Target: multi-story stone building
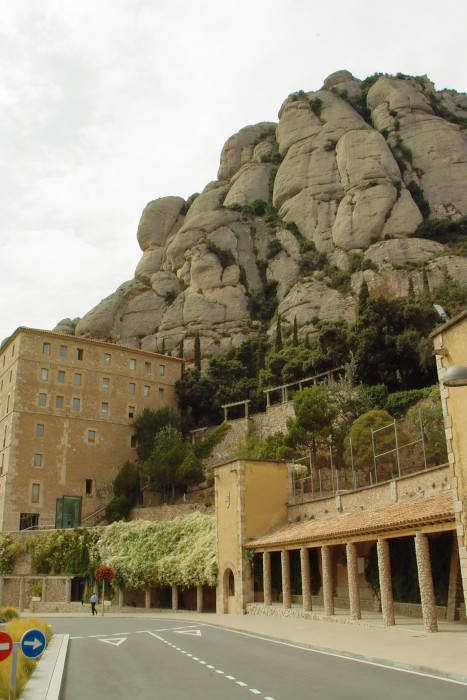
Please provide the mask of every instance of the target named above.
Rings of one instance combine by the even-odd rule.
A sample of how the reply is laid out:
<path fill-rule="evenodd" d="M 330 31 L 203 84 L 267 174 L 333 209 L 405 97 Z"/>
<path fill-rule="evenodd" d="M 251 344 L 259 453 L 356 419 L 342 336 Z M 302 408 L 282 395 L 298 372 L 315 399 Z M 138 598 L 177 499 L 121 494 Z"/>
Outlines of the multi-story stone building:
<path fill-rule="evenodd" d="M 146 407 L 155 409 L 165 406 L 177 408 L 175 384 L 181 375 L 183 360 L 104 342 L 57 333 L 20 327 L 5 342 L 0 350 L 0 530 L 11 531 L 33 527 L 70 527 L 78 525 L 107 504 L 112 496 L 112 482 L 124 462 L 136 460 L 136 439 L 132 425 L 136 415 Z"/>

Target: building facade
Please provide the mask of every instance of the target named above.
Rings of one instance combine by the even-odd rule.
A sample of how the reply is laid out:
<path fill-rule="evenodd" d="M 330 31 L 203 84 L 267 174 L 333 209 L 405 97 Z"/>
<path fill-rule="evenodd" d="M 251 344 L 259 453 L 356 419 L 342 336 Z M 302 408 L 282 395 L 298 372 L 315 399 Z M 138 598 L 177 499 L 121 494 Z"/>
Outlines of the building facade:
<path fill-rule="evenodd" d="M 467 309 L 432 333 L 437 361 L 437 367 L 441 390 L 441 396 L 445 425 L 450 474 L 456 523 L 456 530 L 459 549 L 460 566 L 464 597 L 467 598 L 467 433 L 466 426 L 467 404 L 467 386 L 465 382 L 457 386 L 449 386 L 444 384 L 443 380 L 447 370 L 454 365 L 467 366 Z"/>
<path fill-rule="evenodd" d="M 182 376 L 183 360 L 104 342 L 51 332 L 20 327 L 5 341 L 0 350 L 0 530 L 13 531 L 34 527 L 73 527 L 89 520 L 90 516 L 105 507 L 112 497 L 112 482 L 124 462 L 136 460 L 136 439 L 132 425 L 137 414 L 145 408 L 177 407 L 175 383 Z"/>

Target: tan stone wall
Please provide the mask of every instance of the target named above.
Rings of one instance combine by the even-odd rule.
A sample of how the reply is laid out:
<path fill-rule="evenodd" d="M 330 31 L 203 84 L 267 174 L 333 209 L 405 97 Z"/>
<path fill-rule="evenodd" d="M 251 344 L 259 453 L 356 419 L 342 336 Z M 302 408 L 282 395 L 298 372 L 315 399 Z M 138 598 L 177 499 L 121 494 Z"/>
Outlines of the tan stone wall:
<path fill-rule="evenodd" d="M 292 521 L 302 518 L 314 517 L 318 518 L 340 513 L 348 513 L 370 508 L 375 508 L 403 501 L 409 501 L 418 498 L 436 495 L 450 489 L 449 468 L 445 465 L 407 476 L 396 480 L 367 487 L 360 490 L 297 504 L 289 503 L 287 518 Z"/>
<path fill-rule="evenodd" d="M 169 505 L 165 504 L 158 507 L 149 507 L 145 508 L 137 507 L 133 508 L 130 513 L 129 520 L 135 520 L 140 519 L 152 521 L 165 521 L 172 520 L 178 516 L 187 515 L 195 511 L 212 515 L 215 511 L 214 505 L 210 506 L 206 506 L 203 504 L 193 504 L 187 503 L 185 504 Z"/>
<path fill-rule="evenodd" d="M 467 366 L 467 312 L 463 312 L 458 318 L 440 328 L 438 333 L 434 334 L 434 344 L 437 361 L 438 374 L 440 381 L 442 406 L 445 423 L 447 446 L 457 530 L 461 575 L 463 585 L 464 597 L 467 600 L 467 434 L 466 425 L 467 403 L 467 386 L 449 387 L 443 385 L 442 380 L 447 369 L 453 365 L 460 365 Z"/>
<path fill-rule="evenodd" d="M 0 429 L 0 446 L 3 446 L 3 435 L 7 436 L 5 447 L 0 452 L 4 465 L 0 481 L 0 530 L 15 530 L 19 528 L 20 513 L 39 514 L 39 526 L 44 527 L 55 526 L 56 498 L 63 496 L 82 497 L 82 518 L 105 506 L 112 496 L 111 483 L 125 460 L 136 460 L 136 448 L 131 446 L 133 418 L 146 407 L 177 406 L 175 383 L 180 377 L 181 365 L 177 359 L 104 343 L 58 334 L 21 330 L 2 350 L 0 357 L 1 382 Z M 39 502 L 32 501 L 33 483 L 39 487 Z M 56 408 L 57 396 L 62 397 L 64 407 Z M 39 405 L 39 394 L 45 395 L 45 405 Z M 73 410 L 73 399 L 79 400 L 79 410 Z M 49 354 L 43 354 L 44 343 L 49 344 Z M 35 455 L 40 455 L 40 464 L 34 464 Z M 60 354 L 60 347 L 66 347 L 65 357 Z M 129 415 L 129 406 L 134 407 L 134 416 Z M 42 435 L 37 434 L 37 425 L 42 426 Z M 102 412 L 102 403 L 107 404 L 107 412 Z M 59 372 L 63 373 L 63 382 L 59 382 Z M 82 359 L 77 359 L 78 348 L 81 352 Z M 130 382 L 134 387 L 134 393 L 130 394 Z M 108 388 L 104 388 L 104 379 L 108 380 Z M 89 430 L 94 433 L 90 441 Z M 106 355 L 111 360 L 106 365 Z M 134 359 L 135 369 L 130 367 Z"/>

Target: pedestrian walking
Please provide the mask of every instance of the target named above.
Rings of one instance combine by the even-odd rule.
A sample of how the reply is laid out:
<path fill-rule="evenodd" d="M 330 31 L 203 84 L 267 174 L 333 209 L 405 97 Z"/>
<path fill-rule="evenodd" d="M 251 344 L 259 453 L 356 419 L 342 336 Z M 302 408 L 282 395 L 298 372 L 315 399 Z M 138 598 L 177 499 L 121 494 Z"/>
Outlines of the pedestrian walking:
<path fill-rule="evenodd" d="M 97 593 L 93 593 L 90 599 L 91 603 L 91 607 L 92 615 L 97 614 L 96 605 L 98 601 L 98 596 L 95 594 Z"/>

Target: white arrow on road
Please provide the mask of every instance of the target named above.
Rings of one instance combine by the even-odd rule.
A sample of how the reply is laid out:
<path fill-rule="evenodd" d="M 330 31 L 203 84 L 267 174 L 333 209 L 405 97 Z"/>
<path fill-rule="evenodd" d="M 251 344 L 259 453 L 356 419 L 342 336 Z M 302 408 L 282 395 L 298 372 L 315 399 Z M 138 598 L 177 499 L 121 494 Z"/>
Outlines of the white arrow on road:
<path fill-rule="evenodd" d="M 186 630 L 184 631 L 180 630 L 176 630 L 175 633 L 188 635 L 195 636 L 202 636 L 201 633 L 201 631 L 197 629 L 198 630 Z"/>
<path fill-rule="evenodd" d="M 35 650 L 39 647 L 43 646 L 43 642 L 40 640 L 36 638 L 35 637 L 33 641 L 24 641 L 23 645 L 26 646 L 32 646 L 33 650 Z"/>
<path fill-rule="evenodd" d="M 126 636 L 125 638 L 120 638 L 102 639 L 98 639 L 98 641 L 104 642 L 112 645 L 117 647 L 127 640 Z"/>

